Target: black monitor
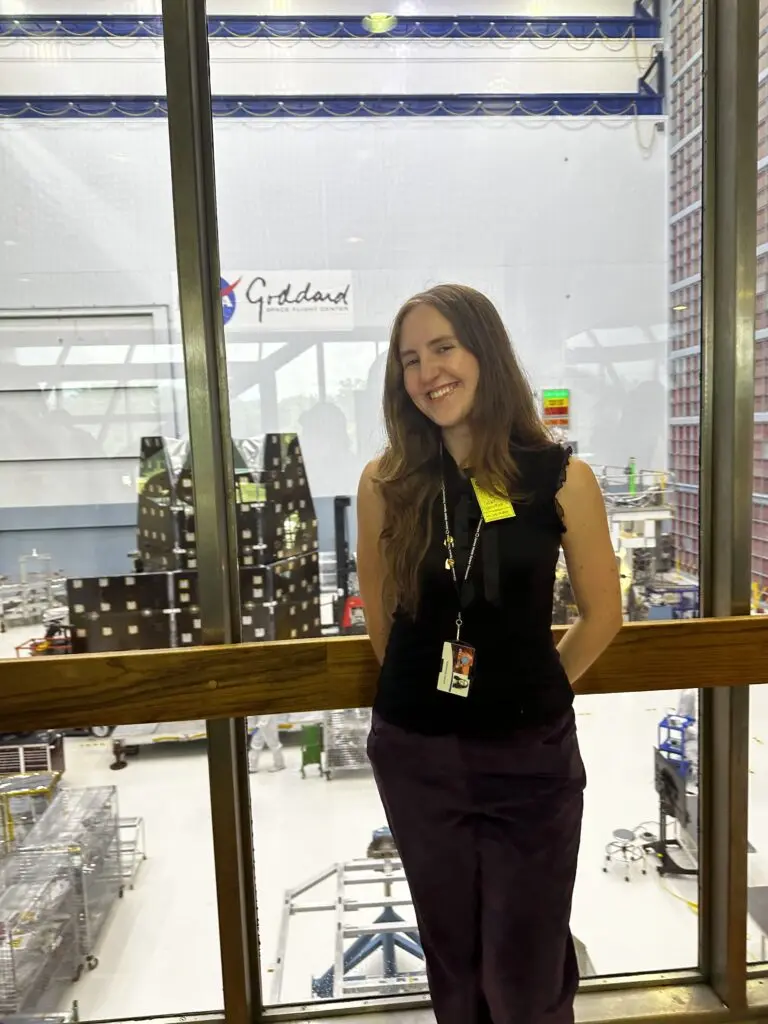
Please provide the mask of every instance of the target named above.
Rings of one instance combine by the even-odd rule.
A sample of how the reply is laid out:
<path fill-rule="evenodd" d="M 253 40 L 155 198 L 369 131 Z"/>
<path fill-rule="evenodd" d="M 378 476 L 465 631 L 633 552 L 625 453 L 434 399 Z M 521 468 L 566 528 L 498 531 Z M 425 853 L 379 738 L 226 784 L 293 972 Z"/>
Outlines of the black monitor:
<path fill-rule="evenodd" d="M 676 819 L 683 828 L 689 824 L 690 818 L 687 806 L 687 798 L 686 781 L 683 773 L 685 764 L 670 759 L 657 749 L 654 749 L 654 766 L 655 788 L 660 797 L 662 813 Z"/>

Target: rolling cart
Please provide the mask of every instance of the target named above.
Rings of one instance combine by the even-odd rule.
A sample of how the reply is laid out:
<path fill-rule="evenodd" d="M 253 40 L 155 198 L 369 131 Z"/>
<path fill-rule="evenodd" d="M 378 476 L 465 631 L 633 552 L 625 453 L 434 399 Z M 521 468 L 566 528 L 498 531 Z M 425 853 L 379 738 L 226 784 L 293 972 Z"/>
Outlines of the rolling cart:
<path fill-rule="evenodd" d="M 0 777 L 0 857 L 10 854 L 13 850 L 25 837 L 47 810 L 52 800 L 61 777 L 59 772 L 36 772 L 26 774 Z"/>
<path fill-rule="evenodd" d="M 95 952 L 101 932 L 111 911 L 124 892 L 119 820 L 116 788 L 111 786 L 77 789 L 61 789 L 45 814 L 27 836 L 12 860 L 21 858 L 43 877 L 60 880 L 61 886 L 66 885 L 71 898 L 75 921 L 75 941 L 81 969 L 95 970 L 99 962 Z"/>
<path fill-rule="evenodd" d="M 371 725 L 371 710 L 358 708 L 325 712 L 323 725 L 326 762 L 326 777 L 330 780 L 336 772 L 366 770 L 370 767 L 367 753 L 367 741 Z"/>

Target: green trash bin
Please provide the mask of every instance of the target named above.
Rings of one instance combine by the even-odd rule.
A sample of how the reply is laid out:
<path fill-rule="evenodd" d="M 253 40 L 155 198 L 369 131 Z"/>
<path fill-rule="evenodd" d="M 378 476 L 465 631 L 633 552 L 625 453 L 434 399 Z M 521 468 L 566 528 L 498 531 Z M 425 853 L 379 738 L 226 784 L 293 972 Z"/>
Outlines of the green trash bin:
<path fill-rule="evenodd" d="M 323 740 L 323 728 L 320 723 L 302 725 L 301 742 L 301 777 L 306 779 L 306 768 L 313 766 L 317 766 L 321 775 L 325 775 L 323 760 L 324 745 Z"/>

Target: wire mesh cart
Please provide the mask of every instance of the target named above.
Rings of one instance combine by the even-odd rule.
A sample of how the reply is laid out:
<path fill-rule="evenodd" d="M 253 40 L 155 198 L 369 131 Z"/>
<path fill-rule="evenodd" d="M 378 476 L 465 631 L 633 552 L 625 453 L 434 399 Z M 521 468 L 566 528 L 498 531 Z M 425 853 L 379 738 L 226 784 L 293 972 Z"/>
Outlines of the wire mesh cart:
<path fill-rule="evenodd" d="M 92 970 L 99 964 L 94 952 L 100 933 L 113 906 L 123 894 L 123 867 L 120 844 L 120 827 L 116 787 L 107 786 L 78 789 L 61 789 L 47 812 L 28 835 L 17 855 L 35 859 L 47 876 L 67 879 L 71 888 L 76 918 L 76 945 L 80 963 Z"/>
<path fill-rule="evenodd" d="M 367 741 L 371 725 L 371 710 L 359 708 L 326 712 L 323 719 L 324 743 L 326 762 L 326 778 L 331 779 L 336 771 L 351 771 L 367 769 L 369 765 L 367 753 Z"/>
<path fill-rule="evenodd" d="M 144 821 L 142 817 L 119 818 L 119 825 L 121 836 L 120 843 L 121 867 L 123 883 L 130 889 L 134 888 L 136 876 L 143 861 L 147 859 Z"/>
<path fill-rule="evenodd" d="M 48 809 L 61 777 L 59 772 L 34 772 L 14 776 L 0 777 L 0 858 L 9 854 L 26 836 L 36 823 Z"/>
<path fill-rule="evenodd" d="M 31 1013 L 40 1009 L 48 991 L 76 980 L 82 968 L 77 939 L 77 913 L 70 869 L 61 874 L 51 874 L 40 858 L 21 849 L 6 859 L 0 872 L 0 1014 Z"/>

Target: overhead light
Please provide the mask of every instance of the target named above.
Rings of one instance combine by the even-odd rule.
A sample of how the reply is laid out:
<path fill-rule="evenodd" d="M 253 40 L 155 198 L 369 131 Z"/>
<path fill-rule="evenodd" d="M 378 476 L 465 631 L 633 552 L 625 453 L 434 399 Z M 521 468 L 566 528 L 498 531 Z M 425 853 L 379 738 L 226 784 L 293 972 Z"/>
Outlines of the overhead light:
<path fill-rule="evenodd" d="M 680 304 L 672 307 L 673 311 L 683 311 L 687 309 L 689 307 L 685 304 Z"/>
<path fill-rule="evenodd" d="M 374 12 L 363 17 L 362 22 L 365 29 L 373 35 L 390 33 L 397 24 L 397 16 L 386 12 Z"/>

